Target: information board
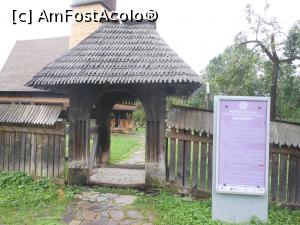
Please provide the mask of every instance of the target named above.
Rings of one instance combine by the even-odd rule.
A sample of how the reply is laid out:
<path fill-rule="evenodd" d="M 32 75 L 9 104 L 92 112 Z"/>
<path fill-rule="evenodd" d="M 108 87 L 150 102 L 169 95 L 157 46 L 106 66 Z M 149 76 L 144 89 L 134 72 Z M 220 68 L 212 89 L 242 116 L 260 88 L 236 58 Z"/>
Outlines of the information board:
<path fill-rule="evenodd" d="M 241 194 L 262 195 L 267 191 L 268 173 L 268 150 L 269 146 L 268 142 L 269 118 L 269 98 L 258 98 L 252 97 L 248 98 L 238 97 L 219 97 L 217 105 L 217 135 L 214 136 L 217 138 L 216 154 L 216 192 L 223 193 Z"/>

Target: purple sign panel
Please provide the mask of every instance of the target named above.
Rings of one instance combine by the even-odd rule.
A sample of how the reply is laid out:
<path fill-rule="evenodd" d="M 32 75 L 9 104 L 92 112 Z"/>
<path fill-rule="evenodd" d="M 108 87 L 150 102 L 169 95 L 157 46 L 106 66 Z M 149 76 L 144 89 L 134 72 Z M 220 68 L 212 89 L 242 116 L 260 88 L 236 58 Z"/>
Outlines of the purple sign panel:
<path fill-rule="evenodd" d="M 268 122 L 267 117 L 268 104 L 267 101 L 239 100 L 227 100 L 221 99 L 219 107 L 219 136 L 218 169 L 217 188 L 220 190 L 224 189 L 230 191 L 234 187 L 245 187 L 263 191 L 266 186 L 266 139 Z"/>

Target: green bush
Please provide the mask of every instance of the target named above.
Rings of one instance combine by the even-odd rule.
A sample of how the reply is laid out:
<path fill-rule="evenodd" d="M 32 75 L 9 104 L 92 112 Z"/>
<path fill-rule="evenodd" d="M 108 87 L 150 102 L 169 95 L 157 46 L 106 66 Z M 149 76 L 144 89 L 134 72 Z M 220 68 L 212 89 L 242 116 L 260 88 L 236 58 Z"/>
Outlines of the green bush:
<path fill-rule="evenodd" d="M 65 208 L 76 192 L 78 188 L 59 186 L 51 182 L 51 179 L 47 178 L 43 178 L 38 180 L 35 180 L 30 176 L 23 173 L 18 173 L 0 172 L 0 224 L 14 225 L 18 224 L 22 225 L 41 224 L 60 224 L 60 218 Z"/>

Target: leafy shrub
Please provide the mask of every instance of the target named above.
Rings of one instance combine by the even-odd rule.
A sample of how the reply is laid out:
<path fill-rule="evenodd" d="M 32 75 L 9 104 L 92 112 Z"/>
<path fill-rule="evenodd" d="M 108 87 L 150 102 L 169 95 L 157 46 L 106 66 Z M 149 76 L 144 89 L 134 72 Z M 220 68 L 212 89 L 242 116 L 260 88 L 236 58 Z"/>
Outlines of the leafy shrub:
<path fill-rule="evenodd" d="M 13 207 L 21 207 L 41 205 L 59 199 L 58 190 L 63 189 L 67 193 L 63 195 L 68 198 L 72 197 L 74 193 L 71 189 L 58 186 L 58 185 L 53 184 L 49 178 L 44 178 L 34 181 L 32 177 L 23 173 L 16 173 L 0 172 L 0 207 Z"/>

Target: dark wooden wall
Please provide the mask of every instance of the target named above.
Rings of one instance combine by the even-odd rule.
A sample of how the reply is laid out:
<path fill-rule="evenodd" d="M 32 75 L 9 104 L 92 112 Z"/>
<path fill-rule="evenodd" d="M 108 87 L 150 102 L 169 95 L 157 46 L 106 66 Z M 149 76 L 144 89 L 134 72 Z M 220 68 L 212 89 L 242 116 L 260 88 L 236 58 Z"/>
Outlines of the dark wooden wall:
<path fill-rule="evenodd" d="M 0 126 L 0 171 L 19 171 L 28 173 L 35 177 L 45 177 L 64 178 L 65 147 L 64 125 L 63 127 L 62 125 L 55 128 L 39 128 L 27 127 L 5 126 Z"/>

